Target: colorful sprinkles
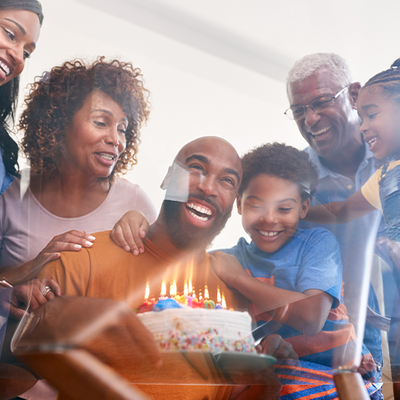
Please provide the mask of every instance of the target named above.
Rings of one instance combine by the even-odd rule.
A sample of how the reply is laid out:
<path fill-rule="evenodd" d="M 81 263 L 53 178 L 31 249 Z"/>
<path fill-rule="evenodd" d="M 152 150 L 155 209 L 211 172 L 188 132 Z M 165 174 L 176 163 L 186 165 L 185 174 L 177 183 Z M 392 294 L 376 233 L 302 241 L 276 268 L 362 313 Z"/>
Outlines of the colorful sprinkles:
<path fill-rule="evenodd" d="M 239 340 L 230 340 L 218 335 L 218 332 L 214 329 L 209 328 L 206 332 L 202 331 L 195 335 L 179 330 L 171 330 L 167 335 L 159 334 L 155 334 L 155 339 L 159 344 L 161 351 L 198 351 L 215 352 L 224 351 L 246 353 L 254 353 L 254 341 L 251 335 Z"/>

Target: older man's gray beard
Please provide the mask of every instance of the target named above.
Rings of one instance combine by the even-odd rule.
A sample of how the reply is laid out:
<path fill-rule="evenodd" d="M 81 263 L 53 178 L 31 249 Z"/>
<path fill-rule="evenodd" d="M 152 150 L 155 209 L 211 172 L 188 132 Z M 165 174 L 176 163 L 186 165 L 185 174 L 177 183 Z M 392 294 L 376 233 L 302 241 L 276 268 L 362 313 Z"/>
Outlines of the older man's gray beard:
<path fill-rule="evenodd" d="M 222 231 L 231 214 L 232 206 L 226 214 L 222 214 L 218 207 L 212 202 L 198 196 L 190 196 L 193 197 L 198 198 L 211 204 L 216 210 L 217 214 L 210 228 L 206 229 L 191 225 L 189 223 L 183 224 L 181 214 L 182 207 L 185 207 L 185 203 L 168 200 L 164 200 L 163 205 L 164 213 L 168 235 L 171 242 L 175 247 L 181 250 L 188 250 L 205 249 L 210 246 L 214 238 Z"/>

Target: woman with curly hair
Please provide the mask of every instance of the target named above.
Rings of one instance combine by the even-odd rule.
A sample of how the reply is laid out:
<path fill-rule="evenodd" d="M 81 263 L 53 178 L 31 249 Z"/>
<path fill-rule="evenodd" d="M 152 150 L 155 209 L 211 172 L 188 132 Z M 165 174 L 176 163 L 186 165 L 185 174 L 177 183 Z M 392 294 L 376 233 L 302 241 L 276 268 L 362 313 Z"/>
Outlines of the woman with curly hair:
<path fill-rule="evenodd" d="M 149 113 L 148 91 L 144 88 L 140 70 L 133 68 L 131 64 L 117 61 L 106 62 L 102 57 L 89 66 L 79 60 L 65 63 L 44 74 L 38 81 L 31 85 L 31 91 L 25 101 L 26 107 L 21 117 L 20 128 L 25 133 L 21 145 L 31 164 L 31 170 L 22 170 L 22 179 L 16 179 L 6 193 L 0 197 L 0 210 L 8 210 L 0 215 L 0 270 L 5 271 L 22 265 L 30 260 L 33 265 L 26 264 L 29 270 L 37 270 L 40 265 L 59 257 L 62 250 L 76 251 L 92 245 L 94 238 L 86 233 L 112 229 L 114 225 L 125 212 L 133 208 L 140 210 L 151 222 L 156 219 L 156 211 L 151 201 L 140 187 L 118 177 L 137 162 L 137 155 L 141 127 L 147 120 Z M 26 180 L 30 184 L 24 189 Z"/>
<path fill-rule="evenodd" d="M 23 70 L 25 61 L 35 49 L 39 37 L 43 16 L 41 5 L 37 0 L 1 0 L 0 5 L 0 195 L 9 188 L 14 178 L 18 173 L 18 146 L 10 136 L 10 131 L 14 121 L 14 114 L 18 99 L 19 83 L 19 76 Z"/>
<path fill-rule="evenodd" d="M 103 56 L 88 66 L 82 60 L 75 60 L 53 68 L 49 73 L 45 73 L 31 87 L 20 122 L 20 128 L 24 133 L 22 147 L 31 165 L 30 170 L 22 170 L 21 179 L 16 179 L 0 199 L 0 214 L 0 270 L 6 271 L 0 279 L 12 284 L 23 282 L 18 275 L 11 283 L 3 277 L 27 271 L 29 275 L 24 274 L 24 280 L 34 278 L 46 262 L 59 257 L 62 250 L 78 251 L 83 247 L 91 247 L 95 238 L 84 232 L 96 232 L 112 229 L 114 225 L 125 212 L 133 208 L 139 210 L 152 222 L 156 217 L 156 210 L 148 197 L 141 188 L 119 177 L 130 167 L 136 164 L 140 130 L 149 115 L 148 91 L 144 88 L 141 72 L 130 64 L 115 60 L 107 63 Z M 62 293 L 57 284 L 50 280 L 45 282 L 36 280 L 31 286 L 24 284 L 14 287 L 15 299 L 11 298 L 10 313 L 13 317 L 21 318 L 28 303 L 17 293 L 27 287 L 31 287 L 30 310 Z M 33 397 L 51 399 L 51 395 L 41 393 Z M 2 301 L 0 296 L 0 310 Z"/>

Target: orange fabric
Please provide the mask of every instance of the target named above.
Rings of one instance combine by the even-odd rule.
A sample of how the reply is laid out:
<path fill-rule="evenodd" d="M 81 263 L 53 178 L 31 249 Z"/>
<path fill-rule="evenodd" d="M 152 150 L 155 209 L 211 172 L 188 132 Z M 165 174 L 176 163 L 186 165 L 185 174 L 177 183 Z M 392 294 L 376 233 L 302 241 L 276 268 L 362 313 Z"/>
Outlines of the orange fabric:
<path fill-rule="evenodd" d="M 219 279 L 212 269 L 209 260 L 209 256 L 206 252 L 204 260 L 200 265 L 195 265 L 190 262 L 180 262 L 164 253 L 149 240 L 145 239 L 145 253 L 135 257 L 114 244 L 109 236 L 109 231 L 94 234 L 96 239 L 91 249 L 83 249 L 78 252 L 61 252 L 61 258 L 46 265 L 38 278 L 52 278 L 60 284 L 63 294 L 112 299 L 127 302 L 133 310 L 143 303 L 147 282 L 150 286 L 150 297 L 158 298 L 160 294 L 162 281 L 166 282 L 168 294 L 170 282 L 176 281 L 178 292 L 183 292 L 184 284 L 190 277 L 197 296 L 200 288 L 204 297 L 204 285 L 208 285 L 210 298 L 216 301 L 218 287 L 225 296 L 228 308 L 244 311 L 248 311 L 248 301 L 237 292 L 227 287 L 224 282 Z"/>
<path fill-rule="evenodd" d="M 332 374 L 323 371 L 307 368 L 302 365 L 302 366 L 293 365 L 285 364 L 285 369 L 297 371 L 304 373 L 308 373 L 321 376 L 321 380 L 325 382 L 322 378 L 325 378 L 332 379 Z M 319 382 L 317 379 L 316 382 Z"/>
<path fill-rule="evenodd" d="M 169 284 L 175 280 L 179 292 L 183 292 L 184 284 L 190 277 L 197 296 L 201 288 L 204 297 L 204 286 L 208 285 L 210 299 L 216 300 L 218 287 L 225 296 L 227 307 L 237 310 L 248 310 L 247 300 L 237 292 L 230 289 L 217 277 L 211 267 L 208 254 L 206 252 L 204 260 L 199 266 L 187 261 L 183 263 L 168 256 L 146 239 L 144 253 L 136 257 L 115 245 L 110 238 L 108 231 L 95 234 L 96 239 L 92 248 L 74 252 L 63 252 L 61 258 L 50 263 L 44 268 L 38 278 L 51 278 L 59 283 L 63 294 L 85 296 L 97 298 L 106 298 L 127 302 L 133 310 L 143 303 L 147 282 L 150 286 L 150 297 L 159 297 L 162 281 L 166 283 L 169 293 Z M 116 345 L 115 359 L 108 361 L 114 369 L 135 384 L 151 398 L 160 399 L 227 399 L 231 390 L 231 386 L 215 386 L 227 384 L 225 380 L 216 370 L 210 359 L 203 358 L 187 359 L 180 353 L 164 353 L 163 357 L 168 359 L 163 368 L 156 371 L 145 363 L 129 362 L 118 354 Z"/>
<path fill-rule="evenodd" d="M 281 390 L 281 396 L 288 395 L 288 394 L 300 392 L 308 389 L 312 389 L 315 385 L 286 385 L 283 388 L 282 392 Z M 324 392 L 320 392 L 305 396 L 299 397 L 296 398 L 299 400 L 304 400 L 321 399 L 325 397 L 323 396 L 327 396 L 331 395 L 336 392 L 336 388 L 332 388 Z M 331 400 L 338 400 L 338 397 L 335 397 Z M 331 399 L 330 396 L 329 399 Z"/>

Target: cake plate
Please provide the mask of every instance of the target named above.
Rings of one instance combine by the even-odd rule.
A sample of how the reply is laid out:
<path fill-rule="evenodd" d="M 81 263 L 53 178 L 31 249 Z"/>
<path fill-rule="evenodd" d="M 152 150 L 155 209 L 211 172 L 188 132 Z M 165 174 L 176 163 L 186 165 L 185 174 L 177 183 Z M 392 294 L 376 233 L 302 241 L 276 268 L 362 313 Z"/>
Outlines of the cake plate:
<path fill-rule="evenodd" d="M 277 359 L 272 356 L 261 354 L 251 354 L 232 352 L 221 352 L 213 354 L 216 360 L 219 367 L 223 373 L 235 374 L 250 373 L 257 373 L 262 371 L 276 363 Z"/>

